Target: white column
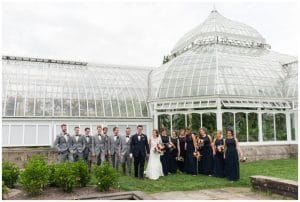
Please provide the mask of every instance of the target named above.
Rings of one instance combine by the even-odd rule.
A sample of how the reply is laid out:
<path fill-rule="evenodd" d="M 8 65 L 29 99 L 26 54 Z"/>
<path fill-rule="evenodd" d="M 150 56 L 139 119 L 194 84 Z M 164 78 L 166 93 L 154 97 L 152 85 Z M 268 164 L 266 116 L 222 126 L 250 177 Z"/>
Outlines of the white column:
<path fill-rule="evenodd" d="M 290 112 L 287 112 L 285 113 L 286 117 L 286 125 L 287 139 L 288 142 L 291 142 L 291 123 L 290 116 Z"/>
<path fill-rule="evenodd" d="M 222 130 L 222 118 L 221 103 L 220 98 L 218 98 L 217 101 L 217 130 Z"/>
<path fill-rule="evenodd" d="M 158 129 L 158 116 L 155 109 L 153 109 L 153 121 L 154 123 L 153 124 L 154 128 Z"/>
<path fill-rule="evenodd" d="M 173 117 L 172 116 L 173 114 L 172 113 L 168 115 L 170 115 L 170 127 L 172 128 L 169 129 L 171 134 L 172 134 L 173 126 L 172 121 Z"/>
<path fill-rule="evenodd" d="M 294 113 L 295 115 L 295 140 L 297 143 L 298 139 L 298 112 L 296 109 Z"/>
<path fill-rule="evenodd" d="M 259 128 L 258 126 L 259 132 L 259 142 L 263 142 L 263 138 L 262 127 L 262 113 L 260 107 L 258 110 L 258 124 Z"/>

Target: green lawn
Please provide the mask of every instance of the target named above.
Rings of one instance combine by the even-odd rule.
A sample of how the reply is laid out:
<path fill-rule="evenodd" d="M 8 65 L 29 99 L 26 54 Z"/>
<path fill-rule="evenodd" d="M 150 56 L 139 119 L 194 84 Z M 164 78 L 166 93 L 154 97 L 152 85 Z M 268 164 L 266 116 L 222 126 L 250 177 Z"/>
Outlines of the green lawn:
<path fill-rule="evenodd" d="M 125 176 L 120 176 L 120 187 L 122 190 L 129 191 L 137 190 L 142 191 L 149 193 L 172 191 L 185 190 L 192 190 L 214 188 L 218 188 L 232 186 L 236 186 L 249 187 L 250 183 L 249 176 L 256 175 L 262 175 L 271 176 L 294 180 L 298 179 L 297 159 L 283 159 L 281 160 L 265 160 L 252 162 L 240 163 L 240 180 L 235 182 L 231 182 L 226 179 L 222 179 L 218 178 L 201 175 L 193 176 L 185 174 L 179 173 L 170 175 L 163 177 L 156 181 L 150 180 L 148 179 L 140 180 L 133 177 Z M 94 180 L 92 179 L 92 185 Z"/>

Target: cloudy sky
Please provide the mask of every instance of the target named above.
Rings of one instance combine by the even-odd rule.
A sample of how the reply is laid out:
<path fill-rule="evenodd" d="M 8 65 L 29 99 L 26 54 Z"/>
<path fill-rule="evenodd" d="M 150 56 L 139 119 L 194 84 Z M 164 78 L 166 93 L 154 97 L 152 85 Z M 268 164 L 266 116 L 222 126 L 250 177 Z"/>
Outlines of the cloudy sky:
<path fill-rule="evenodd" d="M 187 32 L 205 20 L 214 6 L 212 2 L 150 2 L 108 2 L 68 1 L 62 0 L 58 1 L 27 2 L 23 1 L 3 2 L 2 7 L 2 36 L 3 50 L 2 54 L 22 56 L 53 58 L 71 60 L 76 60 L 100 63 L 147 66 L 160 66 L 164 55 L 169 54 L 176 42 Z M 254 2 L 228 3 L 216 1 L 215 7 L 221 14 L 230 19 L 246 23 L 259 31 L 271 46 L 273 50 L 288 54 L 297 55 L 297 43 L 298 37 L 296 28 L 300 22 L 297 18 L 297 5 L 292 2 L 288 3 L 278 2 L 273 3 L 267 2 Z"/>

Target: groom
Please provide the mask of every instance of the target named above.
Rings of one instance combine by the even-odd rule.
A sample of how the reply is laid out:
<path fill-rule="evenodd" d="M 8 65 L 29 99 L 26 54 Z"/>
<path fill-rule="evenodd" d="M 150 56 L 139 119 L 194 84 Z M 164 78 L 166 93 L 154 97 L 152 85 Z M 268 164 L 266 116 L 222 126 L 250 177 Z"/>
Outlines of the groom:
<path fill-rule="evenodd" d="M 137 128 L 137 132 L 136 134 L 132 136 L 132 140 L 130 146 L 130 155 L 131 159 L 133 155 L 134 159 L 134 171 L 135 177 L 140 177 L 138 178 L 143 179 L 144 173 L 144 169 L 145 159 L 146 155 L 148 158 L 150 151 L 148 141 L 146 135 L 142 133 L 143 129 L 143 127 L 142 125 L 138 125 Z"/>

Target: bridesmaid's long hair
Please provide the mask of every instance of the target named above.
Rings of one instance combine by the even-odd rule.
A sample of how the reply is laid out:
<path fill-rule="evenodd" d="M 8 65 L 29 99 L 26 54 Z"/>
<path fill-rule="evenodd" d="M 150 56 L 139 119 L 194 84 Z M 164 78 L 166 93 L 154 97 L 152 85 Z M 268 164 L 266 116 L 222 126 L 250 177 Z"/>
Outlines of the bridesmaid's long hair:
<path fill-rule="evenodd" d="M 154 133 L 155 131 L 156 137 L 159 137 L 159 131 L 157 129 L 153 129 Z"/>
<path fill-rule="evenodd" d="M 228 127 L 226 130 L 226 138 L 227 136 L 227 132 L 230 131 L 233 137 L 235 137 L 234 133 L 234 129 L 233 131 L 232 127 Z"/>

